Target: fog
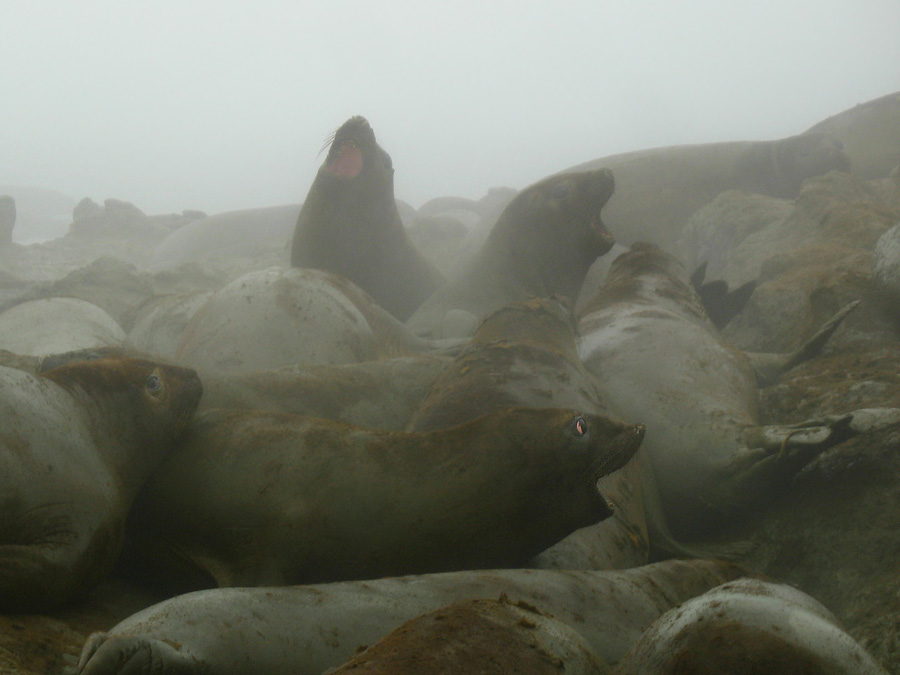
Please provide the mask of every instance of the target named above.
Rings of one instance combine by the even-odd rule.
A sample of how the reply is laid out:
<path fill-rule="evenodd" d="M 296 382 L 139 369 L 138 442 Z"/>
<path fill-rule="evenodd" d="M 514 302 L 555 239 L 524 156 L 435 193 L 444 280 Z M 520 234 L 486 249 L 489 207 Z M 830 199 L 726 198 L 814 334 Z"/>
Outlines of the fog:
<path fill-rule="evenodd" d="M 153 214 L 198 209 L 212 213 L 240 208 L 302 202 L 322 158 L 320 151 L 327 134 L 354 113 L 366 116 L 394 160 L 396 196 L 416 206 L 439 195 L 482 196 L 490 186 L 522 187 L 557 170 L 600 156 L 652 146 L 743 139 L 769 139 L 794 134 L 853 105 L 900 89 L 900 3 L 890 0 L 831 2 L 774 1 L 741 4 L 714 2 L 459 2 L 442 4 L 415 2 L 200 2 L 117 3 L 86 0 L 76 3 L 5 1 L 0 3 L 2 119 L 0 127 L 0 184 L 48 187 L 75 198 L 124 199 Z"/>

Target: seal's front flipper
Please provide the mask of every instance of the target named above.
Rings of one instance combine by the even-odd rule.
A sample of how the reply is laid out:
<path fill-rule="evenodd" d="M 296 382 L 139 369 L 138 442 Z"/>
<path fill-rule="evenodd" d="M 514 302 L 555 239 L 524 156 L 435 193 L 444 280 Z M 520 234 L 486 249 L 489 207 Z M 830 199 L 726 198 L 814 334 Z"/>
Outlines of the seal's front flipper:
<path fill-rule="evenodd" d="M 824 346 L 844 320 L 859 304 L 858 300 L 849 303 L 828 320 L 812 337 L 807 340 L 795 351 L 784 354 L 746 352 L 756 373 L 758 385 L 762 386 L 773 383 L 780 375 L 803 362 L 819 355 Z"/>
<path fill-rule="evenodd" d="M 123 675 L 145 673 L 158 673 L 166 675 L 198 675 L 205 672 L 201 663 L 185 654 L 177 648 L 158 640 L 127 636 L 110 636 L 105 633 L 93 633 L 85 643 L 80 657 L 77 671 L 78 675 Z"/>
<path fill-rule="evenodd" d="M 776 425 L 750 428 L 745 433 L 745 440 L 750 450 L 743 460 L 749 464 L 739 474 L 747 491 L 787 481 L 824 451 L 855 436 L 872 433 L 900 424 L 900 408 L 870 408 L 857 410 L 846 414 L 828 416 L 789 426 Z M 752 457 L 752 464 L 746 461 Z"/>

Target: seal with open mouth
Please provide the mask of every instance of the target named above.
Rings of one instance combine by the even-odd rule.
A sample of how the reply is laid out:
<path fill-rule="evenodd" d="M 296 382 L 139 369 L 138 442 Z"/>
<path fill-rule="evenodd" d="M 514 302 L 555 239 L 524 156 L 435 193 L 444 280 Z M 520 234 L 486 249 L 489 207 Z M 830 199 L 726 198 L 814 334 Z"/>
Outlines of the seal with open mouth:
<path fill-rule="evenodd" d="M 603 223 L 599 213 L 614 192 L 613 173 L 607 169 L 549 177 L 521 191 L 506 207 L 479 252 L 444 285 L 423 303 L 407 323 L 416 333 L 433 338 L 466 336 L 473 334 L 479 320 L 491 312 L 511 303 L 526 300 L 529 296 L 546 297 L 556 294 L 572 299 L 576 298 L 590 265 L 613 246 L 615 240 Z"/>
<path fill-rule="evenodd" d="M 220 586 L 280 585 L 369 578 L 410 573 L 519 565 L 576 529 L 609 517 L 612 512 L 595 485 L 598 478 L 623 466 L 640 446 L 644 427 L 624 424 L 598 415 L 548 408 L 511 408 L 446 429 L 415 433 L 370 430 L 336 421 L 254 410 L 212 410 L 199 412 L 185 440 L 145 485 L 131 515 L 148 551 L 170 549 L 176 556 L 204 573 Z M 161 573 L 173 570 L 162 560 Z M 181 586 L 192 586 L 188 574 Z"/>
<path fill-rule="evenodd" d="M 334 134 L 325 162 L 319 170 L 298 217 L 291 248 L 291 266 L 320 269 L 343 276 L 361 287 L 381 306 L 402 321 L 406 320 L 424 300 L 443 283 L 443 276 L 415 247 L 402 224 L 394 196 L 392 159 L 377 143 L 373 131 L 366 118 L 355 116 L 346 121 Z"/>

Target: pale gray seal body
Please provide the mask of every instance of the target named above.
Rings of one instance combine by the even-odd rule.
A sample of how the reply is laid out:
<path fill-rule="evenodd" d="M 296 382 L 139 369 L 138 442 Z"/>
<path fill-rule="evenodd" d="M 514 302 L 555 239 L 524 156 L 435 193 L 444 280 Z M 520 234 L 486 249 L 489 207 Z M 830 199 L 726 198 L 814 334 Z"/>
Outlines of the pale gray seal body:
<path fill-rule="evenodd" d="M 306 583 L 375 577 L 395 574 L 518 565 L 575 530 L 612 514 L 595 481 L 625 464 L 639 447 L 644 429 L 595 415 L 559 409 L 516 408 L 500 411 L 445 430 L 418 433 L 369 430 L 335 421 L 251 410 L 212 410 L 199 412 L 183 442 L 146 484 L 135 505 L 132 519 L 146 540 L 172 550 L 222 586 Z"/>
<path fill-rule="evenodd" d="M 620 572 L 538 570 L 471 571 L 285 588 L 217 589 L 179 596 L 136 614 L 105 633 L 94 634 L 85 645 L 79 665 L 79 675 L 110 675 L 153 668 L 181 675 L 199 675 L 207 671 L 223 675 L 245 673 L 249 662 L 257 675 L 316 675 L 347 660 L 359 646 L 374 644 L 391 629 L 412 618 L 454 602 L 472 598 L 497 598 L 503 592 L 512 600 L 533 604 L 574 628 L 606 663 L 618 662 L 649 624 L 670 608 L 742 574 L 738 567 L 719 562 L 697 561 L 671 561 Z"/>
<path fill-rule="evenodd" d="M 790 586 L 744 578 L 726 583 L 688 601 L 679 607 L 668 611 L 650 626 L 614 671 L 616 675 L 657 675 L 739 673 L 747 675 L 769 675 L 773 673 L 801 673 L 811 675 L 888 675 L 886 671 L 849 635 L 841 629 L 834 615 L 813 598 Z"/>
<path fill-rule="evenodd" d="M 0 367 L 0 499 L 4 516 L 0 528 L 0 608 L 27 611 L 62 604 L 84 594 L 111 569 L 119 553 L 125 518 L 135 494 L 149 473 L 168 452 L 196 409 L 202 390 L 195 371 L 131 359 L 111 359 L 63 366 L 38 377 L 16 369 Z"/>
<path fill-rule="evenodd" d="M 84 300 L 66 297 L 53 297 L 28 301 L 11 307 L 0 314 L 0 348 L 21 354 L 37 355 L 62 352 L 95 347 L 123 345 L 128 338 L 115 319 L 98 306 Z"/>
<path fill-rule="evenodd" d="M 736 189 L 775 197 L 794 198 L 805 179 L 835 170 L 850 171 L 850 161 L 838 142 L 819 132 L 810 132 L 774 141 L 740 141 L 654 148 L 605 157 L 572 167 L 569 171 L 581 171 L 602 166 L 611 169 L 616 177 L 616 192 L 604 211 L 604 219 L 619 241 L 628 245 L 637 241 L 652 242 L 671 252 L 686 223 L 692 214 L 725 190 Z"/>
<path fill-rule="evenodd" d="M 591 264 L 612 247 L 614 240 L 601 218 L 601 211 L 613 193 L 615 185 L 612 173 L 606 168 L 547 178 L 523 190 L 507 205 L 479 252 L 424 303 L 406 323 L 417 334 L 435 338 L 471 335 L 482 317 L 506 305 L 532 296 L 545 297 L 555 294 L 575 299 Z"/>
<path fill-rule="evenodd" d="M 443 276 L 413 245 L 401 221 L 393 191 L 393 167 L 390 155 L 377 144 L 373 130 L 365 118 L 358 116 L 349 119 L 335 132 L 328 154 L 311 187 L 298 217 L 291 248 L 291 266 L 321 269 L 347 278 L 372 296 L 375 301 L 400 320 L 406 320 L 415 310 L 443 281 Z"/>
<path fill-rule="evenodd" d="M 637 244 L 616 259 L 596 298 L 586 306 L 579 323 L 579 352 L 587 368 L 597 376 L 602 394 L 613 410 L 628 418 L 642 419 L 648 429 L 643 451 L 653 470 L 667 521 L 676 534 L 697 536 L 733 517 L 741 508 L 753 505 L 777 484 L 787 480 L 824 449 L 853 435 L 852 415 L 792 427 L 760 427 L 758 420 L 758 378 L 775 376 L 784 367 L 815 354 L 849 310 L 845 310 L 793 355 L 748 355 L 726 345 L 707 316 L 683 266 L 671 256 L 652 245 Z"/>

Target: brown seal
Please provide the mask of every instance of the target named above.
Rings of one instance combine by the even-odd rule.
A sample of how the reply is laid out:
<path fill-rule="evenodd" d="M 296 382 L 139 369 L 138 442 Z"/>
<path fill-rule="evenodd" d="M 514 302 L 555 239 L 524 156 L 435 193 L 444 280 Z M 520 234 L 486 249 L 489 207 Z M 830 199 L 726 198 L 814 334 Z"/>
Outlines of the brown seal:
<path fill-rule="evenodd" d="M 393 184 L 394 171 L 390 155 L 377 144 L 373 130 L 365 118 L 356 116 L 346 121 L 334 134 L 325 162 L 318 172 L 298 217 L 291 248 L 291 266 L 310 267 L 338 274 L 356 283 L 379 304 L 400 320 L 406 320 L 425 299 L 443 283 L 443 277 L 412 244 L 402 223 L 394 197 Z"/>
<path fill-rule="evenodd" d="M 584 638 L 570 626 L 524 601 L 513 602 L 504 594 L 498 599 L 468 600 L 450 605 L 410 620 L 334 671 L 331 675 L 374 675 L 388 673 L 392 675 L 445 675 L 449 673 L 513 673 L 528 675 L 606 675 L 610 672 L 606 663 L 595 654 Z"/>
<path fill-rule="evenodd" d="M 456 337 L 473 333 L 479 320 L 491 312 L 511 303 L 525 300 L 531 296 L 546 297 L 554 294 L 576 299 L 590 265 L 613 246 L 614 240 L 601 219 L 601 211 L 615 189 L 613 174 L 607 168 L 549 177 L 521 191 L 505 208 L 479 252 L 421 306 L 406 323 L 414 332 L 431 338 Z"/>
<path fill-rule="evenodd" d="M 410 422 L 409 429 L 419 431 L 446 428 L 496 410 L 514 406 L 553 407 L 579 409 L 610 416 L 593 376 L 585 368 L 578 355 L 575 336 L 575 320 L 567 304 L 556 298 L 532 299 L 501 308 L 486 317 L 466 347 L 437 379 Z M 642 495 L 642 458 L 640 452 L 625 467 L 600 480 L 599 490 L 615 504 L 613 517 L 578 530 L 541 554 L 534 562 L 537 566 L 570 569 L 600 569 L 633 567 L 648 562 L 648 537 Z"/>
<path fill-rule="evenodd" d="M 83 595 L 110 571 L 119 554 L 125 518 L 135 494 L 157 463 L 167 454 L 195 411 L 203 389 L 194 370 L 131 359 L 105 359 L 66 365 L 38 376 L 16 369 L 0 367 L 0 501 L 3 517 L 0 523 L 0 608 L 27 611 L 58 605 Z"/>
<path fill-rule="evenodd" d="M 572 410 L 517 408 L 500 411 L 445 430 L 419 433 L 370 430 L 335 421 L 253 410 L 212 410 L 199 412 L 183 444 L 160 467 L 136 501 L 133 518 L 146 542 L 161 542 L 146 549 L 167 547 L 223 585 L 278 585 L 369 578 L 408 573 L 518 565 L 573 531 L 612 514 L 595 481 L 626 463 L 641 444 L 643 428 Z"/>

